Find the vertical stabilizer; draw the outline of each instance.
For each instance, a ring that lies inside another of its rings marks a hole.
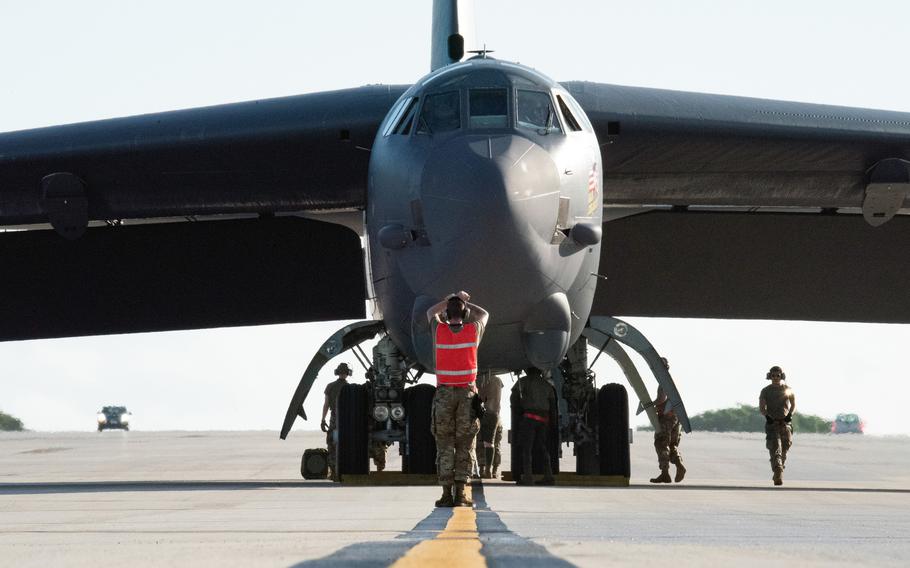
[[[431,45],[431,71],[462,60],[469,50],[475,49],[474,4],[473,0],[434,0]]]

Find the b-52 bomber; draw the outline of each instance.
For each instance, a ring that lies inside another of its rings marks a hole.
[[[2,340],[362,318],[366,300],[370,317],[337,331],[316,350],[291,400],[280,434],[287,437],[321,368],[341,353],[354,352],[370,371],[367,385],[347,385],[339,397],[338,474],[366,473],[370,440],[398,442],[406,473],[432,473],[436,454],[428,428],[433,386],[413,383],[434,369],[426,309],[450,292],[465,290],[492,315],[478,357],[481,372],[510,372],[534,366],[551,372],[559,399],[551,441],[574,444],[577,473],[629,476],[628,401],[624,386],[594,386],[587,346],[616,359],[647,412],[652,401],[626,349],[641,354],[688,431],[686,408],[655,348],[637,329],[614,316],[713,317],[910,323],[907,202],[910,179],[910,114],[570,81],[558,83],[530,66],[499,60],[473,44],[469,3],[455,0],[434,1],[430,73],[410,85],[373,86],[0,134],[0,229]],[[370,355],[360,345],[379,338]]]

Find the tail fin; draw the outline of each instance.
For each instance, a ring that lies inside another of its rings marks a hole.
[[[475,48],[474,7],[474,0],[434,0],[431,45],[431,71],[462,60],[468,51]]]

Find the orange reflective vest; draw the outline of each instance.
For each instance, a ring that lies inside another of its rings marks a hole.
[[[457,333],[453,332],[447,324],[441,323],[436,327],[435,346],[437,383],[441,386],[469,386],[475,382],[477,372],[478,324],[471,322],[463,325],[461,331]]]

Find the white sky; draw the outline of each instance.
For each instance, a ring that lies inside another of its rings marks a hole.
[[[428,71],[430,0],[218,2],[30,1],[0,0],[0,131],[382,83],[410,84]],[[901,64],[908,49],[905,38],[910,6],[903,2],[762,1],[613,2],[604,1],[477,0],[477,37],[501,58],[531,65],[558,80],[578,80],[910,111],[910,76]],[[92,430],[95,412],[104,404],[123,403],[135,413],[136,426],[145,429],[278,429],[294,387],[314,350],[344,322],[1,343],[0,408],[23,419],[29,428],[44,430]],[[670,361],[690,414],[739,402],[754,403],[771,363],[784,366],[801,410],[828,416],[847,411],[860,413],[873,433],[910,433],[899,406],[910,394],[906,381],[906,346],[910,344],[910,326],[748,321],[631,319]],[[622,380],[618,369],[605,357],[595,366],[600,380]],[[326,376],[316,386],[306,412],[318,418]],[[296,428],[317,428],[315,419]]]

